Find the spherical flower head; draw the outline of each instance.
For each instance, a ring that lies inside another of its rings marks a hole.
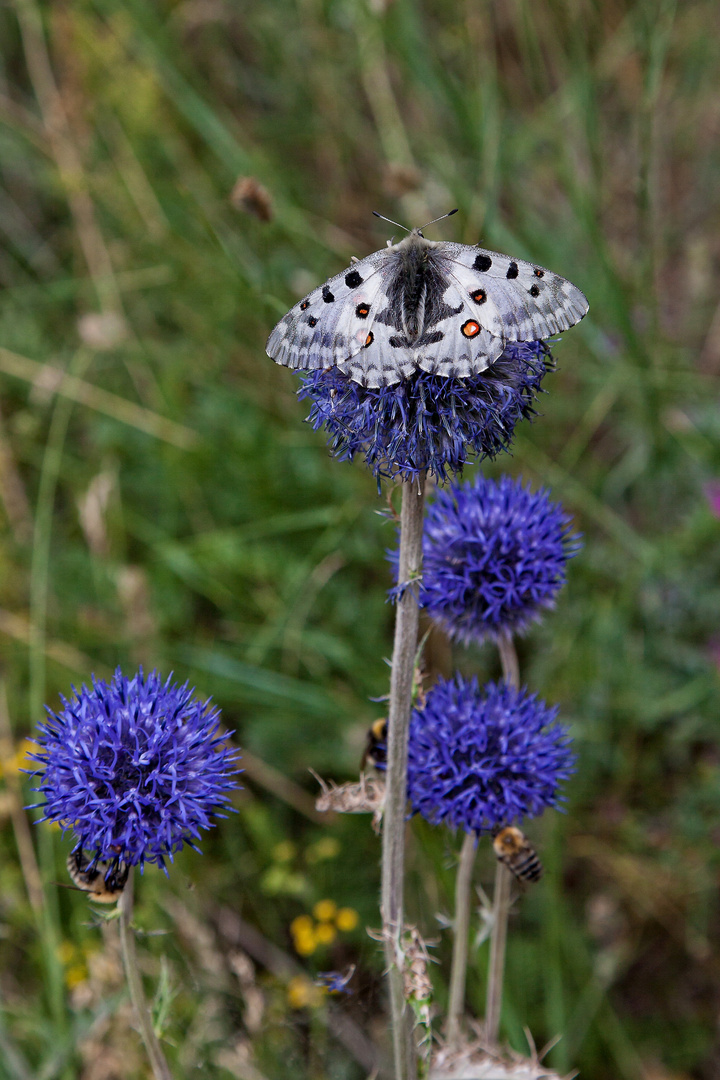
[[[534,414],[533,403],[545,374],[552,368],[552,357],[544,341],[525,343],[508,343],[502,355],[490,368],[468,379],[446,378],[419,371],[399,384],[376,388],[362,387],[335,368],[313,371],[304,376],[297,396],[310,399],[312,403],[308,420],[315,430],[324,427],[328,433],[331,452],[341,460],[351,460],[360,453],[377,478],[412,480],[429,471],[442,483],[452,474],[460,473],[469,457],[491,458],[509,447],[517,421]]]
[[[48,710],[48,719],[39,725],[41,752],[34,756],[45,766],[38,789],[45,797],[43,820],[55,821],[74,831],[78,845],[100,859],[119,859],[129,865],[155,863],[160,866],[187,842],[192,848],[201,828],[211,828],[210,816],[228,804],[228,792],[237,786],[237,752],[226,747],[226,736],[218,734],[219,709],[195,698],[187,683],[180,687],[169,678],[163,683],[155,670],[146,678],[141,670],[129,681],[118,668],[111,683],[92,678],[92,690],[83,685],[57,714]]]
[[[447,491],[439,492],[428,511],[424,527],[422,584],[420,602],[434,620],[441,624],[451,638],[465,644],[524,630],[540,617],[543,609],[553,608],[557,593],[565,582],[567,561],[580,550],[580,536],[571,532],[571,520],[560,505],[551,501],[546,489],[536,492],[505,475],[497,481],[478,475],[473,481],[451,486]]]
[[[475,677],[467,682],[458,674],[451,680],[439,679],[428,694],[424,708],[414,710],[411,718],[408,769],[408,797],[413,811],[428,820],[478,834],[540,815],[547,807],[557,806],[561,798],[557,787],[573,772],[574,758],[566,729],[556,722],[557,708],[548,706],[525,689],[517,689],[505,683],[489,683],[481,690]]]

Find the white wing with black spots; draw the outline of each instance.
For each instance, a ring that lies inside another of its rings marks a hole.
[[[303,298],[275,327],[267,342],[267,353],[276,362],[291,368],[306,370],[341,366],[364,347],[378,303],[382,304],[384,298],[382,278],[376,254],[352,265]]]
[[[418,369],[444,377],[466,378],[484,371],[498,359],[508,342],[540,341],[577,323],[589,309],[583,293],[564,278],[531,263],[474,246],[426,240],[419,230],[413,230],[404,240],[358,261],[304,298],[277,324],[268,341],[267,352],[277,363],[301,370],[337,368],[357,383],[371,387],[393,385],[411,376]]]
[[[588,303],[583,293],[569,281],[536,264],[478,247],[452,243],[446,243],[441,246],[450,263],[449,271],[461,287],[470,294],[476,289],[485,289],[500,317],[503,337],[506,341],[524,341],[541,340],[570,328],[582,319],[588,310]]]

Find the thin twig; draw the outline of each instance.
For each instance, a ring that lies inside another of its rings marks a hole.
[[[474,834],[466,833],[461,850],[455,886],[455,914],[453,928],[454,935],[447,1023],[447,1042],[450,1049],[458,1041],[460,1034],[460,1026],[464,1008],[471,903],[470,899],[472,874],[477,848],[477,841]]]
[[[14,0],[27,67],[41,113],[44,127],[67,197],[76,228],[80,246],[102,309],[120,311],[122,306],[108,250],[96,219],[94,207],[80,153],[74,139],[66,108],[55,78],[45,37],[40,10],[35,0]]]
[[[106,390],[87,381],[70,371],[67,372],[53,364],[44,364],[4,348],[0,346],[0,372],[16,377],[33,384],[46,385],[50,383],[55,394],[108,416],[119,422],[135,428],[151,436],[183,449],[188,449],[199,443],[198,435],[195,431],[138,404]]]
[[[486,1002],[485,1039],[489,1046],[496,1045],[498,1037],[502,1000],[506,939],[510,894],[511,872],[499,861],[496,868],[493,909],[493,920],[491,936],[489,970]]]
[[[42,917],[44,902],[42,881],[27,815],[23,806],[22,790],[18,773],[15,768],[9,765],[9,760],[13,754],[14,746],[5,681],[0,679],[0,759],[5,765],[5,777],[7,789],[10,799],[10,813],[24,881],[33,913],[39,924]]]
[[[131,1000],[133,1004],[140,1031],[150,1062],[155,1080],[173,1080],[172,1075],[155,1032],[143,988],[137,960],[134,932],[132,926],[134,899],[134,871],[131,866],[126,884],[118,904],[121,944],[124,968]]]
[[[504,681],[510,686],[518,690],[520,683],[519,672],[519,666],[517,654],[511,634],[505,634],[498,641],[498,646],[502,667]]]
[[[417,481],[403,482],[402,495],[398,584],[405,587],[397,603],[388,718],[388,742],[385,803],[383,827],[381,910],[389,982],[396,1080],[415,1080],[415,1053],[409,1012],[405,1010],[402,977],[402,955],[400,943],[404,920],[403,894],[408,742],[415,658],[419,625],[418,593],[422,559],[422,538],[424,503],[424,476]]]
[[[499,861],[496,868],[493,907],[493,917],[490,947],[490,955],[486,1003],[485,1038],[489,1045],[497,1043],[501,1014],[509,905],[512,876],[510,871]],[[498,639],[498,646],[505,682],[516,689],[519,689],[519,667],[517,654],[511,634],[506,634]]]

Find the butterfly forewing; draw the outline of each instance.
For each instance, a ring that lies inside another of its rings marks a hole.
[[[502,336],[508,341],[523,341],[540,340],[569,328],[581,320],[588,311],[588,303],[582,292],[569,281],[536,264],[478,247],[449,243],[441,245],[448,255],[451,264],[450,271],[455,279],[471,293],[475,289],[487,289],[499,313],[502,325]]]
[[[370,256],[360,262],[354,264],[307,295],[276,325],[267,343],[267,353],[276,362],[292,368],[309,369],[340,367],[365,346],[379,307],[386,298],[376,256]]]

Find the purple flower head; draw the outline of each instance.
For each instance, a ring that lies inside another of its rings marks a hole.
[[[575,762],[566,728],[556,722],[557,708],[547,706],[533,694],[504,683],[489,683],[481,690],[475,677],[467,682],[458,674],[450,682],[440,678],[427,696],[425,707],[413,711],[410,730],[408,770],[408,795],[413,811],[431,821],[478,834],[540,815],[547,807],[557,806],[562,797],[558,795],[558,785],[570,776]]]
[[[558,503],[551,502],[545,489],[536,492],[505,475],[498,482],[479,475],[473,481],[451,486],[447,491],[439,492],[428,511],[424,529],[422,586],[419,600],[434,620],[441,624],[450,637],[464,644],[524,631],[532,621],[539,619],[542,610],[553,607],[556,595],[564,583],[566,562],[580,550],[580,535],[570,533],[571,521]]]
[[[430,470],[441,483],[451,474],[460,473],[469,457],[493,457],[509,447],[517,421],[534,414],[533,402],[540,389],[541,380],[553,364],[548,346],[543,342],[508,343],[501,357],[489,369],[467,379],[447,378],[420,371],[396,385],[376,388],[362,387],[335,368],[313,371],[304,376],[297,396],[312,399],[308,420],[315,429],[326,427],[332,453],[341,460],[351,460],[360,453],[378,480],[383,477],[410,480]]]
[[[237,786],[237,752],[226,747],[226,736],[218,734],[219,709],[193,697],[193,691],[168,679],[163,683],[155,670],[146,678],[141,670],[129,681],[118,668],[111,683],[92,678],[92,690],[84,686],[69,702],[62,697],[63,709],[39,724],[41,752],[34,757],[45,766],[38,789],[45,797],[43,820],[57,821],[64,829],[73,828],[78,847],[91,852],[96,859],[118,859],[129,865],[155,863],[164,868],[164,860],[187,843],[194,848],[201,828],[211,828],[210,816],[228,804],[228,792]]]

